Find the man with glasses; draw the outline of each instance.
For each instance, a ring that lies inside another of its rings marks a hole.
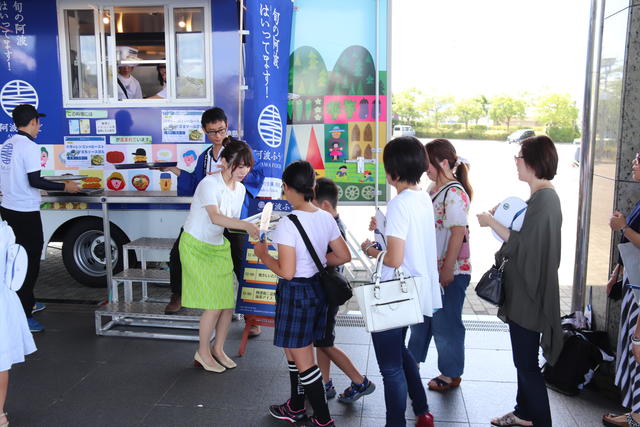
[[[201,121],[202,128],[212,145],[199,156],[194,171],[190,172],[174,167],[162,168],[163,171],[169,171],[177,175],[177,190],[178,196],[193,196],[197,186],[203,178],[207,175],[219,172],[221,155],[227,140],[228,121],[225,113],[221,108],[215,107],[207,110],[202,114]],[[172,294],[171,299],[165,309],[165,314],[173,314],[181,310],[182,272],[179,251],[180,234],[171,251],[169,264],[170,270],[170,278]],[[244,239],[244,235],[237,233],[230,233],[226,229],[224,235],[230,242],[235,273],[239,280],[242,257],[242,246]],[[257,163],[245,178],[243,182],[247,191],[247,197],[256,197],[265,178],[261,169]],[[255,336],[260,333],[259,327],[254,327],[250,335]]]

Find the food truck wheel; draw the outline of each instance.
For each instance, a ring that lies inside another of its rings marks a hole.
[[[90,287],[106,287],[106,264],[104,235],[102,229],[102,224],[100,220],[87,218],[77,222],[71,226],[65,234],[62,249],[63,262],[70,275],[79,282]],[[130,241],[123,232],[116,227],[111,225],[111,245],[113,269],[114,273],[121,272],[123,268],[122,255],[122,245]]]

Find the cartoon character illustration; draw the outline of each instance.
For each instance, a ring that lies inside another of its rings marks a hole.
[[[348,173],[347,170],[347,166],[345,165],[339,167],[337,172],[336,173],[336,177],[338,178],[342,178],[346,177]]]
[[[40,158],[41,167],[46,167],[48,161],[49,155],[48,151],[47,151],[46,147],[41,147],[40,152],[41,150],[41,160]]]
[[[360,180],[361,183],[368,182],[374,182],[374,179],[370,170],[365,170],[363,175],[363,179]]]
[[[182,154],[183,160],[186,166],[189,167],[196,161],[197,157],[197,155],[194,150],[188,150]]]
[[[121,173],[119,172],[114,172],[110,174],[110,175],[107,179],[107,186],[110,190],[117,191],[123,190],[125,186],[125,182],[123,177]]]
[[[170,191],[172,182],[170,173],[169,173],[164,172],[160,174],[160,187],[162,191]]]
[[[133,153],[132,154],[134,158],[134,163],[146,163],[147,161],[147,157],[146,150],[142,148],[137,148],[135,152]]]
[[[342,148],[338,142],[333,142],[331,146],[331,150],[329,154],[332,158],[334,161],[338,161],[342,157],[344,153]]]
[[[341,133],[345,131],[338,126],[333,126],[329,131],[331,138],[327,142],[327,144],[330,148],[329,155],[333,161],[339,161],[344,154],[343,148],[345,144],[344,138],[341,138]]]

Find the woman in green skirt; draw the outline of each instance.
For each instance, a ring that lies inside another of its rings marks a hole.
[[[197,186],[179,244],[183,286],[182,297],[182,305],[186,307],[204,309],[199,326],[199,347],[194,357],[194,363],[208,371],[219,373],[237,366],[235,362],[224,353],[224,345],[235,304],[233,277],[233,265],[229,241],[223,236],[224,228],[244,230],[257,239],[259,232],[257,225],[239,219],[245,195],[245,187],[241,182],[254,164],[251,148],[243,141],[233,141],[226,146],[221,155],[221,172],[209,175],[202,180]],[[216,333],[214,345],[210,348],[210,340],[215,327]]]

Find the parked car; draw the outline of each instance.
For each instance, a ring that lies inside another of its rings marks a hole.
[[[415,136],[415,130],[409,125],[395,125],[393,129],[393,137],[410,136]]]
[[[514,132],[507,137],[507,141],[509,144],[513,143],[517,143],[525,139],[530,137],[535,136],[535,134],[534,130],[530,129],[521,129]]]

